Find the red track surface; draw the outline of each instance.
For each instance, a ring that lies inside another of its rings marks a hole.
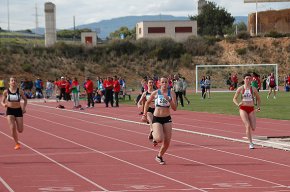
[[[290,191],[290,169],[289,152],[270,148],[258,147],[254,150],[249,150],[247,144],[243,143],[245,134],[244,128],[239,117],[213,114],[189,112],[180,110],[172,114],[174,126],[173,137],[170,148],[164,157],[167,164],[163,166],[154,161],[158,148],[154,148],[147,138],[149,130],[148,125],[140,123],[140,117],[135,106],[122,106],[118,108],[107,108],[102,104],[96,105],[94,109],[87,109],[83,111],[71,110],[71,103],[63,103],[67,109],[55,109],[56,103],[34,103],[28,105],[27,113],[24,118],[25,128],[24,133],[19,135],[22,147],[18,152],[13,149],[14,144],[11,138],[6,119],[1,115],[0,120],[0,146],[1,150],[0,159],[0,192],[12,191],[21,192],[73,191],[80,192],[103,191],[189,191],[240,192],[267,192]],[[266,119],[258,119],[256,135],[279,136],[290,135],[290,121],[282,121]],[[229,140],[212,137],[216,135],[225,137]],[[205,133],[212,135],[211,137],[200,135]],[[232,142],[231,139],[239,142]]]

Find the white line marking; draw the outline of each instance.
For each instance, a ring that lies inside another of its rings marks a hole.
[[[22,145],[28,148],[36,153],[52,162],[68,171],[74,174],[80,178],[88,182],[89,183],[90,183],[96,187],[97,187],[103,190],[104,191],[110,191],[105,188],[99,185],[87,178],[76,172],[64,165],[51,158],[40,152],[29,146],[22,142],[20,142]],[[0,132],[0,133],[12,139],[12,137],[1,131]]]
[[[6,188],[6,190],[7,188],[9,192],[14,192],[14,190],[6,183],[2,177],[0,177],[0,181]]]
[[[262,159],[248,156],[243,155],[229,152],[212,148],[185,142],[172,139],[174,140],[171,141],[173,141],[181,143],[188,145],[198,146],[199,147],[208,149],[220,152],[238,156],[242,157],[256,160],[286,167],[290,168],[290,166],[288,165],[275,162]],[[236,139],[220,136],[209,134],[192,131],[182,129],[178,128],[174,128],[174,130],[182,132],[194,134],[198,135],[205,136],[222,139],[237,142],[248,143],[248,141],[244,140]],[[128,130],[113,126],[109,125],[102,124],[84,120],[82,119],[76,118],[58,114],[47,112],[42,112],[45,113],[52,114],[58,116],[72,119],[76,119],[76,120],[92,124],[104,126],[125,131],[132,132],[139,134],[140,134],[140,132]],[[77,128],[52,121],[42,118],[30,115],[28,115],[34,118],[40,119],[44,121],[47,121],[51,123],[57,124],[68,127],[73,128],[80,131],[86,132],[111,139],[113,138],[97,134],[96,133]],[[128,144],[132,144],[121,140],[120,140],[117,141],[123,142]],[[135,122],[138,123],[139,125],[139,122]],[[148,124],[143,124],[146,125]]]
[[[166,154],[174,157],[199,164],[213,168],[217,169],[234,174],[242,176],[261,181],[267,183],[273,184],[277,186],[278,187],[288,187],[288,186],[262,179],[248,175],[229,170],[215,166],[207,164],[202,162],[196,161],[178,156],[168,153]],[[99,134],[81,129],[71,126],[60,123],[57,123],[43,118],[37,117],[33,117],[39,119],[40,119],[44,121],[47,121],[51,123],[57,124],[62,126],[72,128],[81,131],[100,136],[128,144],[136,146],[147,149],[151,149],[150,148],[139,145],[110,137]],[[266,162],[276,164],[283,165],[285,164],[280,164],[278,163],[265,160],[256,158],[254,158],[238,154],[236,154],[228,152],[207,147],[205,147],[203,148],[211,149],[217,151],[223,152],[225,153],[232,154],[244,157],[258,160]],[[34,129],[41,132],[44,132],[50,135],[51,134],[44,131],[33,128]],[[55,137],[60,138],[67,140],[67,139],[57,136]],[[77,119],[79,118],[68,117],[67,118]],[[189,143],[183,142],[189,145],[194,145]],[[63,115],[54,114],[54,115],[61,116]],[[88,123],[92,123],[93,122],[85,121]],[[113,126],[112,126],[104,125],[110,127],[115,127]],[[286,165],[284,166],[290,167],[290,166]],[[198,145],[195,146],[203,147]],[[107,154],[102,152],[101,152],[103,154]],[[178,141],[176,142],[180,142],[182,141]],[[47,112],[46,112],[44,113],[49,113]],[[71,142],[70,139],[69,142]],[[172,141],[177,141],[175,140],[174,140]]]
[[[93,151],[95,152],[111,158],[124,163],[138,168],[151,173],[167,179],[175,182],[186,186],[192,188],[190,189],[195,189],[197,190],[207,192],[203,190],[186,183],[183,182],[172,178],[161,174],[145,168],[143,167],[132,163],[119,158],[113,156],[106,153],[92,148],[81,144],[76,142],[54,134],[41,130],[29,125],[25,125],[28,127],[35,130],[46,134],[57,138],[68,142],[82,147],[91,151]],[[65,126],[67,125],[62,125]],[[33,150],[32,147],[31,149]],[[50,159],[49,156],[48,158]],[[57,124],[59,124],[58,122]],[[72,126],[71,128],[73,128]]]
[[[173,130],[177,131],[190,133],[198,135],[205,136],[222,139],[231,141],[244,143],[248,143],[248,141],[244,140],[238,139],[222,136],[211,134],[193,131],[177,128],[173,128]],[[70,112],[79,113],[87,115],[93,116],[110,119],[123,122],[132,123],[140,125],[147,125],[147,126],[149,125],[144,123],[123,119],[107,116],[95,114],[79,111],[70,110],[66,109],[61,109]],[[277,144],[277,145],[270,145],[274,142],[270,143],[266,141],[260,141],[255,143],[257,145],[259,145],[263,147],[268,147],[276,149],[280,149],[290,151],[290,147],[289,149]],[[56,109],[54,107],[39,105],[34,104],[34,105],[46,108]],[[59,114],[55,114],[53,115],[57,115]],[[35,110],[38,111],[40,110]],[[44,111],[39,111],[42,112]],[[67,116],[62,116],[65,117]],[[78,120],[80,120],[79,118]]]

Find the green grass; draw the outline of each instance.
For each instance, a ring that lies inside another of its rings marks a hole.
[[[187,96],[191,102],[189,106],[185,101],[185,107],[181,109],[186,110],[200,112],[204,112],[220,114],[239,115],[238,107],[234,105],[232,101],[235,92],[225,93],[211,93],[211,99],[201,99],[200,93],[197,94],[193,93],[189,94],[188,92]],[[277,92],[277,99],[272,98],[267,99],[267,92],[260,92],[261,100],[261,112],[257,113],[257,117],[264,118],[276,119],[285,120],[290,120],[290,92],[279,91],[281,92]],[[119,102],[129,104],[134,104],[134,99],[137,97],[134,94],[131,101],[126,100],[124,101],[122,100]]]

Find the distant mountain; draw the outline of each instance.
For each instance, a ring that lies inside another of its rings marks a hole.
[[[136,23],[143,21],[157,21],[162,20],[166,21],[171,20],[189,20],[189,18],[187,17],[177,17],[170,15],[147,15],[143,16],[129,16],[117,18],[115,18],[108,20],[103,20],[99,22],[95,22],[93,23],[80,25],[76,26],[77,29],[88,28],[92,30],[93,31],[97,31],[98,35],[101,39],[104,39],[110,35],[110,33],[115,31],[124,26],[128,27],[129,29],[133,29],[136,25]],[[235,23],[244,22],[247,26],[247,16],[236,16],[235,19]],[[37,30],[38,34],[44,34],[45,31],[44,28],[38,28]],[[34,30],[36,29],[31,29],[32,32],[36,31]]]
[[[45,28],[38,27],[37,30],[37,34],[42,35],[46,34],[45,33]],[[34,33],[35,33],[36,29],[35,31],[35,28],[30,30]]]

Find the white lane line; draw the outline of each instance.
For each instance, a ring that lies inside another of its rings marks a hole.
[[[73,144],[84,148],[94,152],[108,157],[124,163],[140,169],[167,179],[183,185],[189,187],[189,188],[205,192],[207,191],[198,188],[189,184],[183,182],[172,178],[162,174],[156,172],[146,168],[132,163],[116,157],[108,154],[104,152],[97,150],[87,146],[71,140],[45,131],[41,130],[29,125],[24,125],[30,128],[43,133],[54,137],[65,141]],[[65,126],[67,125],[62,125]],[[59,124],[58,122],[57,124]],[[72,126],[71,128],[73,128]]]
[[[6,190],[7,188],[9,192],[14,192],[14,190],[6,183],[2,177],[0,177],[0,181],[6,188]]]
[[[281,184],[266,180],[255,177],[237,172],[229,170],[215,166],[207,164],[202,162],[196,161],[178,156],[175,155],[170,153],[168,153],[166,154],[174,157],[199,164],[213,168],[221,170],[227,172],[245,177],[246,177],[264,182],[276,185],[278,187],[282,187],[286,188],[289,187]],[[107,138],[113,140],[121,142],[135,146],[143,148],[150,150],[154,150],[153,149],[132,143],[121,140],[111,137],[95,133],[90,131],[86,131],[82,129],[77,128],[72,126],[60,123],[57,123],[43,118],[37,117],[35,117],[35,118],[52,123],[59,125],[77,130],[88,133],[96,135]],[[221,152],[235,155],[244,157],[261,161],[274,164],[283,165],[287,167],[290,167],[290,166],[278,163],[265,160],[251,157],[233,153],[228,152],[211,148],[207,147],[199,146],[200,145],[196,145],[194,146],[197,146],[209,149]],[[114,128],[114,126],[112,126],[104,125],[108,127]],[[67,118],[77,119],[79,118],[68,117]],[[190,145],[194,145],[190,143],[182,142]],[[82,120],[88,123],[93,123],[88,121]],[[174,141],[182,143],[181,141],[172,140]],[[38,131],[43,132],[42,130],[35,129]],[[61,116],[63,115],[60,115],[55,114],[53,115]],[[96,124],[98,123],[94,123],[92,124]],[[47,113],[49,112],[44,112]]]
[[[45,158],[59,166],[72,173],[82,179],[89,183],[90,183],[96,187],[104,191],[109,191],[109,190],[101,186],[87,178],[78,173],[64,165],[58,162],[42,153],[31,147],[22,142],[20,142],[21,144],[22,145],[28,148],[36,153],[41,156]],[[1,131],[0,132],[0,133],[12,139],[12,137]]]
[[[176,131],[184,132],[198,135],[211,137],[221,139],[237,142],[244,143],[248,143],[248,141],[242,139],[238,139],[222,136],[211,134],[200,132],[183,129],[173,127],[173,130]],[[61,109],[69,112],[71,112],[84,114],[86,115],[98,117],[110,119],[123,122],[132,123],[140,125],[147,125],[148,127],[148,124],[141,122],[137,122],[135,121],[118,118],[107,116],[89,113],[81,111],[70,110],[66,109]],[[275,144],[277,145],[273,145],[273,142],[264,141],[260,141],[256,140],[256,145],[264,147],[268,147],[281,150],[290,151],[290,148],[285,148],[285,143],[284,146],[278,143]],[[55,109],[54,107],[40,105],[36,105],[41,107]],[[42,112],[46,113],[43,111],[33,109],[36,111]],[[55,115],[59,115],[54,113],[53,113]],[[67,116],[62,116],[65,117]]]
[[[286,167],[290,168],[290,165],[283,164],[258,158],[243,155],[229,152],[208,147],[185,142],[177,140],[171,140],[173,141],[189,145],[197,146],[197,147],[209,149],[211,150],[229,154],[246,158],[256,160]],[[73,117],[69,117],[64,115],[57,114],[49,112],[45,112],[37,110],[35,111],[37,111],[57,116],[80,121],[91,124],[103,126],[112,128],[124,131],[126,131],[138,134],[144,134],[137,131],[133,131],[109,125],[98,123],[93,122]],[[248,143],[248,141],[244,140],[230,138],[221,136],[203,133],[192,131],[186,130],[179,128],[174,128],[174,130],[187,133],[193,134],[210,137],[227,140],[231,141],[244,143]],[[28,115],[34,118],[40,119],[43,121],[47,121],[51,123],[57,124],[71,128],[73,128],[80,131],[86,132],[104,137],[107,137],[92,132],[81,129],[76,128],[68,125],[66,125],[52,121],[39,117]],[[106,138],[113,139],[109,137],[108,137]],[[125,142],[129,145],[130,143]],[[140,122],[135,122],[138,123]],[[143,124],[146,125],[148,124]]]
[[[229,152],[208,147],[185,142],[173,139],[172,141],[173,141],[189,145],[196,146],[202,148],[210,149],[211,150],[229,154],[246,158],[256,160],[286,167],[290,168],[290,165],[283,164],[258,158],[243,155]],[[144,134],[137,131],[133,131],[126,129],[109,125],[98,123],[77,118],[73,117],[69,117],[67,116],[54,113],[35,110],[44,113],[57,116],[80,121],[91,124],[103,126],[112,128],[133,133],[140,134]],[[235,139],[216,135],[208,134],[192,131],[186,130],[179,128],[174,128],[174,130],[187,133],[193,134],[210,137],[222,139],[237,142],[248,143],[248,141],[244,140]],[[81,129],[76,128],[68,125],[66,125],[52,121],[39,117],[28,115],[34,118],[40,119],[43,121],[47,121],[51,123],[57,124],[71,128],[81,131],[86,132],[104,137],[107,137],[92,132]],[[106,138],[113,139],[109,137],[108,137]],[[125,142],[125,143],[130,144],[130,143]],[[140,122],[135,122],[138,123]],[[146,125],[148,124],[143,124]]]

